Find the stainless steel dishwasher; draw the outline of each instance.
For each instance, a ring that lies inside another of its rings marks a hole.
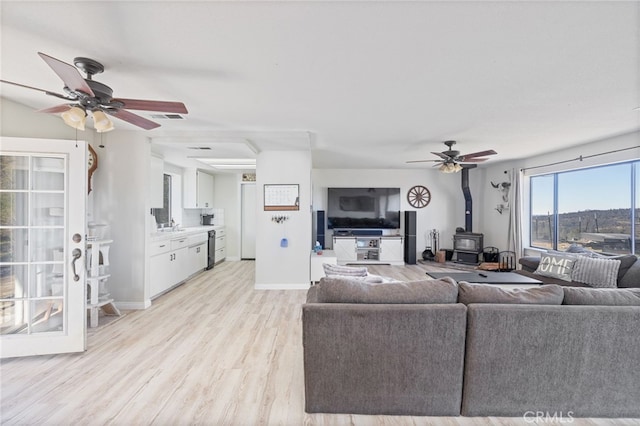
[[[214,267],[215,259],[215,249],[216,231],[212,230],[208,232],[208,250],[207,265],[206,270],[212,269]]]

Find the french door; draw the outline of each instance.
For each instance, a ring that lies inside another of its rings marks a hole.
[[[81,141],[31,139],[27,138],[0,138],[0,354],[1,358],[83,351],[86,346],[85,250],[86,170],[86,143]]]

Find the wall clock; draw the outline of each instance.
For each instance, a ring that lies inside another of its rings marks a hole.
[[[407,196],[407,200],[410,205],[415,208],[421,208],[426,207],[429,203],[431,199],[431,195],[429,190],[424,186],[420,185],[416,185],[409,189]]]
[[[91,179],[93,174],[98,166],[98,159],[97,154],[90,144],[88,146],[89,154],[87,159],[88,163],[88,194],[92,191],[91,183]]]

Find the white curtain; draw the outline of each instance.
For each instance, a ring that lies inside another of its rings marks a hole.
[[[523,209],[524,207],[522,191],[524,171],[516,169],[511,169],[510,174],[511,190],[509,194],[509,201],[510,205],[509,212],[509,223],[507,247],[509,251],[515,252],[516,260],[516,265],[523,253],[522,230]]]

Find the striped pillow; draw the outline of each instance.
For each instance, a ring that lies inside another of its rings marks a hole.
[[[599,258],[584,257],[580,256],[575,262],[571,275],[572,280],[586,284],[592,287],[609,288],[613,288],[617,287],[617,277],[621,262],[620,260]]]
[[[324,272],[327,277],[336,276],[362,277],[366,277],[368,273],[367,267],[352,267],[323,263]]]

